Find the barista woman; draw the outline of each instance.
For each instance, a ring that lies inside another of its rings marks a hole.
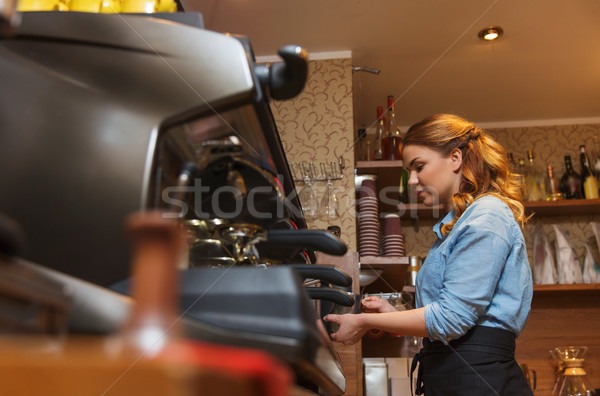
[[[472,123],[454,115],[438,114],[429,117],[412,126],[404,139],[403,159],[410,172],[409,183],[426,206],[444,203],[449,212],[432,228],[437,237],[418,274],[416,286],[416,309],[399,312],[386,302],[376,297],[363,299],[363,315],[328,315],[324,320],[340,324],[339,330],[331,335],[333,340],[346,344],[356,343],[370,329],[424,337],[423,348],[412,362],[420,361],[416,393],[428,396],[475,395],[533,395],[514,357],[515,339],[523,330],[529,313],[532,296],[532,281],[522,229],[526,220],[519,185],[510,173],[504,149],[482,130]]]

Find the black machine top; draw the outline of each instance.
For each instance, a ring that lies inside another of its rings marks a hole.
[[[194,175],[220,170],[212,165],[229,161],[235,173],[252,175],[252,180],[275,180],[271,197],[282,201],[283,208],[271,222],[246,216],[242,220],[262,222],[267,229],[284,218],[291,220],[300,228],[306,228],[287,163],[265,93],[271,92],[280,99],[295,95],[303,85],[302,53],[294,48],[282,49],[283,58],[292,63],[291,69],[282,64],[270,66],[254,65],[252,52],[246,40],[197,28],[187,15],[180,23],[147,16],[53,12],[30,12],[22,14],[22,22],[15,36],[0,40],[0,76],[3,86],[0,99],[0,211],[22,225],[25,237],[25,258],[103,286],[128,275],[129,257],[122,224],[127,214],[142,209],[167,206],[163,189],[177,186],[177,175],[192,164]],[[253,188],[251,180],[245,187]]]

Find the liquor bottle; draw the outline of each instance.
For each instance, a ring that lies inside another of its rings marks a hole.
[[[516,173],[516,164],[512,153],[507,153],[507,159],[511,174],[512,173]]]
[[[538,168],[534,162],[535,155],[532,150],[528,150],[527,154],[528,158],[528,162],[526,166],[526,171],[525,176],[527,201],[540,201],[545,199],[545,186],[544,173]]]
[[[399,183],[399,201],[401,202],[408,203],[409,201],[409,194],[408,179],[410,175],[408,169],[403,167],[401,171],[401,173]]]
[[[582,185],[582,189],[584,193],[584,197],[587,199],[595,199],[599,198],[598,181],[592,170],[590,166],[590,162],[586,150],[585,145],[580,145],[580,160],[582,169],[581,173]]]
[[[367,137],[365,128],[359,128],[357,132],[357,139],[355,145],[356,150],[355,151],[355,157],[357,161],[366,161],[367,153],[365,152],[366,148]]]
[[[525,194],[524,175],[522,171],[518,168],[516,164],[512,153],[507,153],[507,159],[511,175],[519,183],[521,190],[521,194],[524,200]],[[523,166],[524,164],[524,159],[523,161]]]
[[[386,131],[385,136],[382,141],[382,151],[384,160],[402,160],[402,139],[397,124],[394,108],[394,97],[390,94],[387,98],[388,107],[386,121]]]
[[[546,195],[545,199],[548,201],[553,201],[562,200],[563,196],[559,188],[559,182],[557,178],[554,174],[552,166],[547,166],[546,178],[545,183],[546,191]]]
[[[371,145],[371,149],[373,153],[372,157],[375,160],[382,160],[382,142],[384,131],[384,127],[383,106],[377,106],[377,120],[375,136]]]
[[[372,149],[372,140],[367,137],[365,143],[365,149],[364,154],[365,156],[363,157],[365,161],[370,161],[374,160],[374,156],[373,158],[374,153]]]
[[[595,136],[597,137],[594,137],[596,148],[595,159],[591,162],[594,164],[591,164],[597,177],[600,177],[600,136]]]
[[[525,159],[521,157],[520,159],[519,157],[517,168],[519,174],[525,174],[526,167],[525,163]]]
[[[523,199],[523,200],[527,200],[526,179],[525,175],[526,171],[525,159],[523,158],[519,158],[517,168],[516,166],[516,171],[515,175],[520,184],[521,191],[521,195]]]
[[[581,188],[582,184],[581,178],[579,174],[573,170],[570,154],[564,157],[565,165],[565,172],[561,178],[559,185],[560,190],[563,195],[564,199],[583,199],[583,196]]]

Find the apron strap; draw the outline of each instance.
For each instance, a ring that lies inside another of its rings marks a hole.
[[[423,377],[423,367],[422,362],[424,353],[424,349],[422,349],[413,357],[411,365],[410,381],[411,391],[411,395],[421,395],[424,393],[423,380],[422,375]],[[413,392],[413,374],[416,368],[418,363],[418,369],[417,373],[416,386],[414,393]]]

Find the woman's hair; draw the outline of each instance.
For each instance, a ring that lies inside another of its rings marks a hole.
[[[410,127],[404,139],[404,146],[415,145],[427,147],[447,156],[456,148],[462,151],[462,178],[459,188],[459,192],[452,197],[452,202],[456,215],[453,220],[443,226],[441,231],[445,234],[449,233],[458,219],[470,204],[484,195],[491,195],[503,200],[512,211],[516,220],[523,229],[527,219],[524,213],[522,190],[520,182],[510,170],[506,152],[503,147],[473,123],[455,115],[447,114],[436,114],[428,117]]]

